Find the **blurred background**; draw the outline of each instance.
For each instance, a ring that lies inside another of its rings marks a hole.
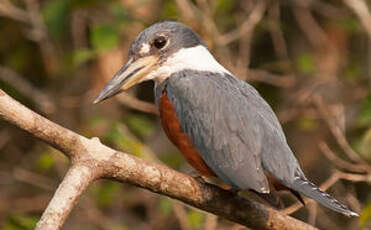
[[[282,124],[290,144],[308,177],[354,210],[362,213],[361,218],[349,219],[309,201],[304,209],[288,194],[281,194],[287,206],[286,212],[297,218],[323,229],[371,229],[371,90],[371,0],[285,0],[281,1],[255,0],[234,1],[226,0],[105,0],[0,0],[0,88],[30,108],[51,120],[88,137],[97,136],[107,145],[151,161],[159,161],[177,170],[189,172],[191,168],[164,135],[153,102],[153,83],[147,82],[98,105],[92,105],[93,99],[125,61],[130,43],[142,29],[160,20],[174,18],[192,27],[203,37],[216,59],[237,76],[255,86],[276,112]],[[194,229],[219,229],[238,230],[240,226],[199,211],[167,198],[130,185],[107,181],[99,181],[90,186],[67,220],[64,229],[90,230],[169,229],[189,230]],[[0,228],[6,230],[32,229],[43,211],[69,166],[68,159],[56,150],[5,122],[0,121]]]

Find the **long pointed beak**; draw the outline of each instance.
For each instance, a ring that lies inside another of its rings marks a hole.
[[[158,58],[151,56],[142,57],[134,61],[131,59],[123,66],[105,86],[96,98],[93,103],[96,104],[117,94],[124,90],[126,90],[135,85],[141,81],[145,75],[149,74],[153,69],[157,62]]]

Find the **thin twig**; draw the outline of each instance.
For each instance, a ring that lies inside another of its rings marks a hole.
[[[314,226],[315,226],[316,221],[318,212],[318,203],[314,202],[312,202],[307,206],[309,206],[309,210],[308,223],[309,223]]]
[[[217,216],[216,216],[212,214],[206,214],[206,220],[205,218],[204,228],[202,229],[207,230],[213,230],[217,229],[217,222],[218,224],[217,220],[218,220]]]
[[[320,26],[317,22],[308,8],[300,4],[296,5],[294,5],[293,10],[294,15],[301,29],[312,46],[317,50],[321,50],[325,47],[323,46],[326,45],[332,44],[327,41],[329,40],[327,35]]]
[[[364,28],[368,36],[368,74],[370,79],[369,82],[371,85],[371,22],[371,14],[367,5],[366,1],[362,0],[344,0],[345,4],[348,5],[349,8],[353,10],[360,20],[362,25]]]
[[[20,168],[15,168],[13,171],[13,175],[15,179],[38,187],[48,191],[52,191],[55,187],[55,184],[53,187],[53,181],[52,181],[48,178],[42,175]]]
[[[2,197],[0,201],[0,216],[4,217],[9,214],[9,210],[16,213],[23,213],[38,212],[38,213],[43,211],[48,203],[50,201],[51,197],[50,195],[38,195],[30,197],[14,197],[13,193],[10,199],[10,197]]]
[[[52,75],[56,73],[58,66],[57,54],[56,49],[48,34],[47,28],[43,21],[41,17],[40,6],[38,0],[24,0],[26,4],[27,11],[32,25],[32,29],[30,34],[30,38],[37,42],[40,48],[43,59],[44,65],[48,74]]]
[[[14,6],[9,0],[2,0],[0,3],[0,16],[7,17],[17,21],[28,24],[30,21],[29,16],[25,10],[19,8]]]
[[[190,22],[194,21],[196,12],[195,11],[195,7],[191,1],[185,0],[176,0],[177,7],[180,9],[180,13],[184,19],[188,22]]]
[[[318,110],[322,116],[339,145],[340,145],[346,154],[351,160],[359,163],[363,163],[363,161],[357,153],[352,149],[345,136],[339,125],[337,125],[336,121],[332,119],[329,111],[324,103],[323,99],[319,96],[313,95],[312,99]]]
[[[180,203],[173,202],[173,206],[174,212],[176,217],[179,222],[180,226],[182,230],[191,230],[191,227],[189,222],[187,218],[187,213],[183,205],[179,204]]]
[[[339,171],[335,172],[338,174],[340,179],[342,179],[355,182],[365,182],[369,183],[371,180],[371,174],[363,174],[347,173]]]
[[[280,13],[280,3],[279,1],[275,2],[275,0],[270,7],[268,11],[268,17],[269,15],[268,22],[269,29],[272,39],[272,41],[274,49],[277,55],[280,59],[288,59],[288,54],[287,45],[284,38],[281,28]]]
[[[40,90],[33,86],[16,72],[7,67],[3,66],[0,65],[0,80],[10,85],[15,88],[21,93],[28,98],[30,98],[43,113],[48,114],[55,112],[55,107],[54,103],[47,94],[46,94]]]
[[[322,141],[319,143],[319,147],[323,154],[334,164],[338,167],[342,169],[344,169],[355,172],[362,173],[367,172],[371,172],[370,168],[365,165],[355,164],[353,164],[338,157],[337,154],[334,153],[324,141]]]
[[[142,112],[154,114],[158,115],[157,109],[153,103],[146,102],[138,99],[135,97],[134,97],[127,93],[123,92],[116,97],[119,102],[132,109],[134,109]]]
[[[238,39],[242,36],[244,36],[247,34],[252,33],[253,29],[255,28],[257,24],[262,18],[266,8],[266,1],[257,1],[257,2],[252,12],[243,22],[237,29],[226,34],[224,34],[217,38],[217,44],[221,46],[224,46]]]
[[[371,39],[371,14],[368,8],[367,3],[363,0],[343,0],[346,5],[351,9],[353,10],[360,20],[364,28],[370,39]]]
[[[247,73],[246,79],[249,81],[256,82],[263,82],[274,86],[287,88],[293,86],[296,82],[295,76],[291,75],[276,75],[264,70],[258,69],[249,69]]]

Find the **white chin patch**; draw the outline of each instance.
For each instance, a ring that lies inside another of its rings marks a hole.
[[[153,80],[157,82],[161,82],[168,78],[172,74],[186,69],[198,71],[205,71],[223,73],[232,74],[218,63],[209,51],[203,46],[199,45],[199,46],[188,48],[183,48],[178,51],[171,56],[167,58],[166,62],[161,65],[160,67],[149,74],[142,81],[149,80]]]

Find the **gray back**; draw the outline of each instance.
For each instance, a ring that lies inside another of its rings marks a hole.
[[[265,170],[278,177],[277,179],[286,183],[294,178],[294,172],[299,166],[288,145],[281,127],[275,115],[270,107],[252,86],[232,76],[207,72],[201,72],[189,70],[185,70],[174,74],[164,83],[156,86],[156,95],[157,101],[162,90],[166,90],[169,99],[175,107],[176,113],[180,120],[182,131],[188,134],[208,166],[224,181],[235,187],[245,189],[253,189],[259,192],[268,192],[269,188],[264,172]]]

